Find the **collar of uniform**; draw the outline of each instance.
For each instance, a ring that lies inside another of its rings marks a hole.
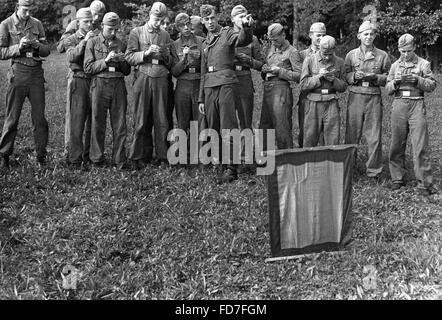
[[[106,43],[107,40],[105,38],[102,31],[101,33],[100,31],[99,38],[102,43]]]
[[[215,37],[219,36],[220,32],[221,33],[222,28],[219,24],[217,27],[217,28],[214,33],[209,32],[207,33],[207,37],[209,40],[214,38]],[[209,37],[210,35],[210,39]]]
[[[333,66],[335,63],[335,55],[333,54],[332,58],[330,60],[326,65],[327,66]],[[316,52],[315,55],[316,55],[319,62],[322,62],[323,60],[323,58],[320,52],[321,51]]]
[[[23,24],[24,27],[25,25],[25,29],[28,29],[32,27],[31,23],[30,22],[31,17],[26,21],[22,21],[18,18],[17,13],[18,12],[14,12],[13,17],[12,15],[13,21],[16,26],[19,25]]]
[[[406,65],[410,63],[415,64],[419,63],[418,62],[418,57],[415,53],[414,56],[412,60],[407,62],[408,61],[403,61],[401,57],[399,60],[400,64],[402,65]]]
[[[373,49],[368,51],[364,54],[363,49],[362,51],[362,46],[359,47],[357,52],[359,60],[364,61],[366,60],[366,55],[366,54],[370,52],[372,54],[367,60],[372,59],[374,59],[377,55],[378,52],[376,47],[373,44]]]
[[[287,38],[279,50],[282,52],[286,51],[288,49],[290,45],[289,40],[288,42]]]
[[[320,50],[318,49],[316,49],[312,46],[309,47],[310,52],[315,53],[316,53]]]
[[[160,27],[156,29],[155,30],[152,26],[151,27],[147,21],[145,25],[146,30],[150,33],[159,33],[161,29]]]
[[[187,42],[191,42],[196,43],[197,41],[196,37],[192,32],[189,37],[185,39],[185,37],[184,39],[180,33],[179,38],[182,44],[184,41],[185,40],[190,40]]]
[[[76,33],[75,33],[78,39],[82,39],[86,36],[83,34],[82,34],[80,30],[77,30]]]

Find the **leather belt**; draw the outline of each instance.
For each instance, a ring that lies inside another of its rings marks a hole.
[[[332,88],[327,88],[329,89],[316,89],[312,91],[312,93],[316,93],[324,95],[331,94],[336,94],[336,90]]]
[[[208,66],[207,68],[207,72],[210,73],[211,73],[224,70],[233,70],[230,68],[217,69],[215,66]]]
[[[400,90],[395,93],[395,98],[402,98],[419,97],[424,97],[424,93],[422,91],[412,90]]]
[[[235,71],[249,71],[251,70],[250,67],[239,65],[235,65],[234,68]]]
[[[374,85],[374,84],[368,81],[360,81],[355,84],[356,86],[365,87],[379,87],[378,85]]]
[[[184,71],[182,72],[193,74],[201,73],[201,68],[199,67],[191,67],[184,69]]]
[[[165,65],[164,61],[159,59],[155,59],[150,57],[147,59],[147,63],[150,63],[154,65]]]

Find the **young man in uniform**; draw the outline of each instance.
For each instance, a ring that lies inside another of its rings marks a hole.
[[[391,129],[392,133],[389,160],[390,164],[390,172],[392,180],[391,190],[397,190],[405,186],[405,154],[408,135],[411,135],[415,176],[417,180],[417,190],[420,195],[428,196],[437,192],[433,185],[430,160],[429,137],[424,98],[424,93],[434,91],[436,87],[436,81],[431,69],[430,63],[415,54],[416,46],[414,37],[408,33],[399,37],[398,46],[401,57],[392,66],[388,75],[386,89],[389,95],[394,95],[391,118]]]
[[[365,21],[360,27],[358,33],[358,38],[361,42],[361,46],[349,52],[345,58],[346,78],[349,85],[349,91],[347,113],[347,119],[345,141],[346,144],[359,144],[365,126],[364,134],[368,144],[368,160],[366,164],[367,176],[371,178],[379,177],[382,171],[382,121],[383,107],[380,87],[386,84],[387,76],[391,66],[390,58],[386,52],[375,47],[373,43],[376,36],[376,27],[369,21]]]
[[[204,38],[206,37],[206,33],[204,32],[204,28],[201,17],[196,15],[193,15],[190,17],[191,21],[191,27],[192,33],[196,35]]]
[[[185,13],[179,13],[175,19],[175,24],[180,33],[179,38],[173,43],[179,59],[172,68],[172,73],[177,80],[175,91],[175,110],[179,129],[185,130],[189,135],[190,122],[195,121],[200,122],[201,118],[198,108],[198,102],[201,74],[201,65],[202,43],[204,39],[195,35],[191,31],[190,17]]]
[[[284,27],[278,23],[268,26],[268,37],[271,42],[271,45],[266,55],[265,63],[261,69],[264,81],[263,100],[260,125],[260,129],[274,129],[276,136],[276,149],[288,149],[293,148],[292,123],[293,101],[293,95],[291,86],[291,82],[295,82],[299,83],[301,74],[301,66],[297,63],[299,53],[289,42],[286,38]],[[265,150],[268,148],[266,143]]]
[[[308,48],[299,52],[297,64],[301,66],[306,58],[318,52],[319,50],[320,41],[322,37],[326,35],[326,27],[324,23],[320,22],[316,22],[311,25],[309,33],[309,36],[311,40],[311,46]],[[303,147],[304,129],[305,106],[308,101],[305,95],[304,96],[301,91],[298,101],[298,119],[299,129],[298,144],[301,149]],[[323,144],[323,136],[320,139],[320,144]]]
[[[199,99],[199,108],[201,113],[205,114],[209,130],[213,129],[217,132],[221,139],[224,139],[223,143],[231,146],[230,138],[222,137],[222,129],[233,129],[238,128],[234,99],[234,86],[238,84],[238,80],[235,73],[234,68],[235,48],[245,46],[252,42],[253,38],[253,30],[252,26],[253,22],[250,15],[243,18],[241,29],[236,33],[232,27],[221,27],[218,23],[218,18],[215,7],[211,5],[202,5],[200,10],[204,25],[208,31],[208,35],[203,44],[203,55],[201,67],[202,78]],[[231,160],[227,166],[225,171],[218,176],[217,183],[231,182],[237,179],[237,165]],[[234,159],[234,156],[231,151],[230,159]]]
[[[8,74],[8,87],[6,97],[6,110],[3,131],[0,141],[0,169],[5,170],[9,169],[9,158],[12,154],[22,108],[26,97],[31,101],[31,114],[34,131],[35,150],[39,165],[44,165],[46,161],[48,137],[48,125],[45,115],[45,102],[44,71],[42,67],[42,57],[47,57],[50,53],[42,23],[30,15],[34,5],[34,0],[19,0],[14,13],[0,24],[0,56],[1,60],[11,59],[11,68]]]
[[[240,85],[235,86],[235,104],[238,115],[240,130],[252,129],[252,124],[254,104],[254,89],[251,71],[251,69],[259,70],[263,64],[263,59],[259,42],[256,36],[253,36],[253,41],[249,45],[242,47],[237,47],[236,50],[234,64],[234,68]],[[242,25],[242,19],[247,16],[248,13],[246,8],[241,5],[237,5],[232,9],[231,16],[235,31],[239,32]],[[253,155],[248,159],[243,158],[247,155],[244,154],[245,146],[243,140],[242,151],[242,157],[245,163],[244,166],[240,167],[243,173],[253,173]]]
[[[101,30],[101,26],[102,20],[106,10],[105,6],[102,1],[97,0],[93,0],[89,7],[92,14],[92,29],[95,33],[97,36]],[[67,99],[65,117],[65,153],[67,157],[68,157],[70,134],[70,104],[71,98],[70,96],[71,90],[70,86],[72,82],[72,72],[69,71],[67,77]],[[68,37],[77,32],[79,27],[79,23],[78,19],[74,19],[76,20],[71,21],[62,35],[57,46],[57,51],[61,53],[65,52],[67,48],[65,42]],[[85,129],[90,132],[90,126]],[[69,157],[66,161],[69,162]]]
[[[340,140],[340,111],[337,92],[344,92],[347,87],[347,83],[345,79],[345,73],[344,60],[335,55],[336,40],[330,36],[323,36],[320,42],[320,51],[307,58],[303,63],[301,79],[301,89],[307,97],[308,101],[305,107],[304,132],[304,147],[314,147],[318,145],[320,135],[323,131],[325,145],[338,145]]]
[[[127,130],[126,121],[127,97],[127,92],[124,77],[130,74],[131,68],[129,64],[125,61],[124,54],[126,47],[122,41],[115,35],[120,27],[120,18],[116,13],[110,12],[103,17],[103,28],[101,33],[97,36],[88,40],[85,51],[84,62],[84,71],[93,76],[91,87],[92,115],[92,125],[90,159],[94,166],[101,167],[106,163],[104,158],[107,109],[109,109],[110,119],[113,135],[113,141],[112,162],[119,169],[124,169],[126,162],[125,146]]]
[[[154,127],[156,157],[160,164],[168,164],[167,156],[168,146],[167,138],[170,128],[167,115],[169,84],[168,79],[171,67],[177,59],[169,34],[160,27],[167,14],[167,8],[162,2],[155,2],[151,9],[149,19],[144,26],[137,27],[130,32],[126,57],[129,64],[137,68],[134,85],[134,136],[129,155],[132,165],[136,169],[142,169],[153,157],[152,127]]]
[[[84,55],[87,41],[96,36],[92,29],[92,11],[88,8],[82,8],[77,11],[76,16],[79,28],[76,33],[66,38],[65,43],[66,51],[70,69],[73,74],[72,82],[70,86],[70,122],[69,159],[69,163],[77,168],[86,165],[89,159],[90,144],[91,136],[91,99],[90,94],[91,76],[84,72]]]

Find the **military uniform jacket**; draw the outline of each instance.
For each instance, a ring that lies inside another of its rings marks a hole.
[[[387,80],[386,89],[388,94],[392,95],[400,91],[408,91],[412,93],[417,93],[422,95],[421,97],[407,97],[403,95],[402,98],[417,99],[423,99],[423,91],[424,92],[432,92],[436,87],[436,81],[432,72],[430,62],[416,55],[411,61],[407,62],[400,59],[395,62],[391,67]],[[394,84],[395,75],[400,76],[409,73],[413,74],[417,76],[418,80],[415,84],[407,83],[402,83],[398,85]]]
[[[278,80],[299,82],[301,75],[301,65],[298,63],[299,59],[299,53],[293,46],[292,47],[287,39],[279,50],[272,45],[270,48],[266,56],[266,64],[269,66],[276,66],[280,68],[278,75],[274,75],[269,73],[265,76],[265,80],[272,81]]]
[[[320,50],[315,50],[311,45],[310,47],[301,51],[299,51],[299,61],[302,67],[302,64],[305,60],[308,57],[312,55],[317,53]]]
[[[253,28],[249,27],[243,27],[239,32],[235,32],[232,27],[219,27],[218,31],[213,34],[209,32],[203,44],[203,52],[201,64],[201,74],[202,78],[200,90],[199,101],[200,103],[204,103],[204,88],[215,87],[223,85],[237,83],[239,82],[237,78],[234,70],[235,48],[248,45],[253,39]]]
[[[391,63],[390,58],[386,52],[375,47],[370,51],[366,51],[365,55],[360,46],[359,48],[354,49],[347,54],[345,60],[346,78],[349,85],[349,91],[355,93],[369,94],[376,95],[381,94],[380,86],[385,86],[389,69],[390,71]],[[356,71],[361,71],[367,73],[376,73],[376,80],[367,80],[369,79],[356,80],[354,77]]]
[[[345,68],[343,59],[334,55],[330,61],[326,64],[319,51],[317,53],[309,57],[307,57],[302,66],[301,83],[301,89],[302,93],[307,94],[307,98],[312,101],[330,101],[338,98],[336,94],[332,91],[343,92],[347,89],[347,83],[345,79]],[[334,81],[332,82],[320,78],[319,71],[324,68],[334,73],[335,77]]]
[[[172,73],[177,79],[188,80],[199,80],[201,77],[201,63],[202,45],[204,38],[191,34],[187,39],[180,36],[177,40],[173,42],[174,47],[178,57],[178,59],[172,68]],[[189,47],[190,49],[188,54],[185,59],[183,52],[184,47]]]
[[[41,66],[43,59],[40,57],[46,57],[51,53],[45,35],[42,23],[38,19],[31,17],[26,21],[20,21],[15,13],[0,23],[0,58],[3,60],[12,59],[13,63],[19,63],[30,67]],[[18,50],[20,41],[24,36],[31,40],[39,40],[38,48],[27,48],[23,51]]]
[[[67,38],[68,37],[77,32],[79,27],[79,22],[76,18],[70,22],[66,28],[65,32],[62,35],[58,43],[57,47],[57,51],[60,53],[66,52],[67,48],[66,44],[65,42]],[[93,24],[92,27],[97,36],[101,32],[101,28],[100,24]]]
[[[152,78],[168,76],[169,71],[174,63],[178,59],[173,46],[169,33],[160,28],[156,30],[151,27],[147,23],[143,26],[135,28],[130,32],[126,54],[126,59],[130,65],[137,66],[137,69],[141,72]],[[158,45],[161,49],[160,53],[151,55],[145,58],[144,53],[153,44]]]
[[[113,62],[105,63],[105,59],[112,50],[118,53],[125,53],[126,47],[122,41],[116,37],[114,40],[106,40],[101,32],[99,35],[88,40],[85,48],[84,65],[84,71],[87,73],[97,77],[106,78],[120,78],[130,74],[131,68],[129,64],[125,61]]]
[[[234,66],[237,77],[238,76],[250,75],[252,71],[244,69],[250,69],[250,68],[258,70],[262,67],[264,59],[262,53],[261,46],[256,36],[253,36],[252,42],[246,46],[242,47],[236,47],[235,53]],[[236,56],[239,54],[245,54],[251,59],[249,64],[241,63],[240,60]]]
[[[65,45],[67,57],[70,64],[70,69],[74,72],[76,76],[85,77],[90,77],[90,75],[84,73],[84,57],[86,46],[85,35],[81,34],[78,30],[76,33],[67,37],[65,41]]]

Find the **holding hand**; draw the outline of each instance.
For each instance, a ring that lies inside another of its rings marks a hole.
[[[106,64],[107,63],[113,60],[115,60],[113,59],[117,56],[116,55],[115,51],[111,51],[105,59]]]
[[[248,14],[247,16],[242,19],[243,26],[251,27],[254,23],[254,19],[253,21],[251,14]]]
[[[418,81],[417,77],[413,74],[409,73],[411,74],[406,74],[401,76],[402,83],[403,82],[408,83],[412,83],[412,84],[417,82]]]
[[[95,32],[93,31],[89,31],[86,35],[84,39],[86,41],[87,41],[91,38],[95,37]]]
[[[199,106],[199,112],[204,115],[205,115],[205,105],[204,103],[200,103]]]
[[[361,80],[365,77],[365,73],[359,70],[355,72],[354,76],[355,80]]]

